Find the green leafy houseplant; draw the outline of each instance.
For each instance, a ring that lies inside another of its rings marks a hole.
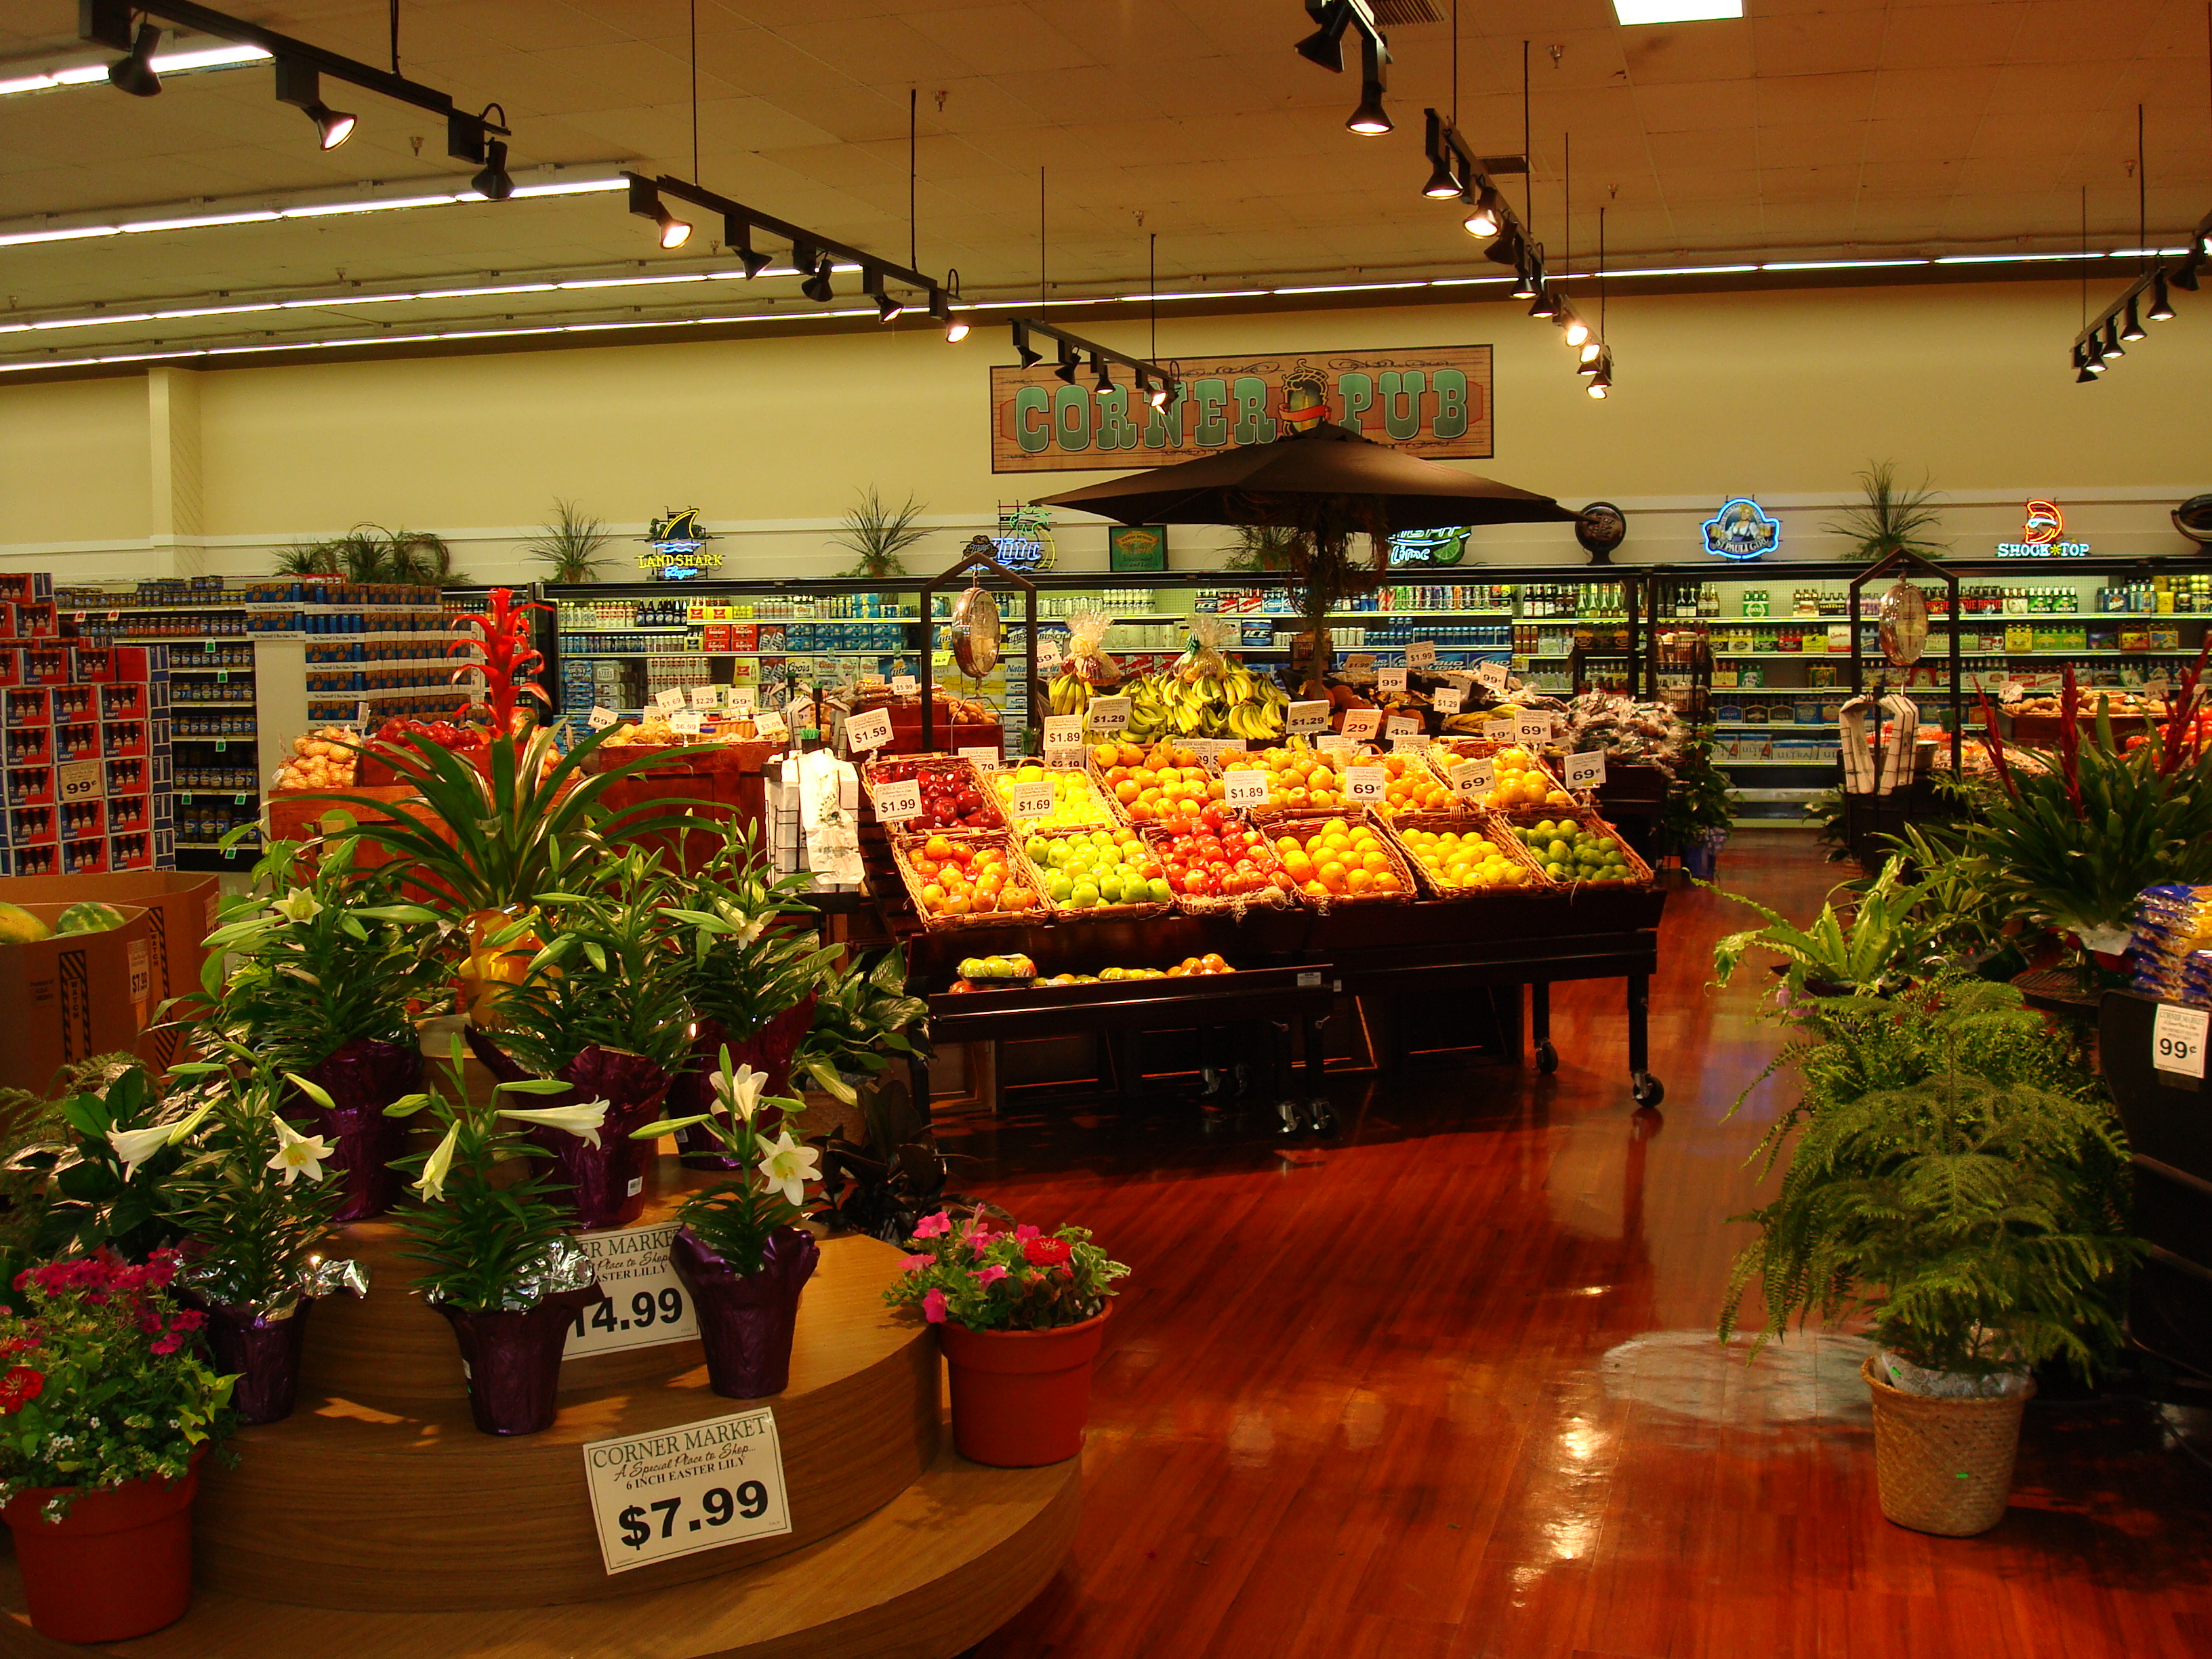
[[[1712,762],[1711,739],[1698,737],[1682,745],[1671,762],[1671,781],[1665,801],[1661,825],[1662,836],[1678,847],[1689,847],[1707,831],[1729,830],[1735,823],[1727,775]]]
[[[2118,1285],[2138,1246],[2124,1231],[2127,1154],[2107,1105],[2057,1050],[2061,1047],[2011,987],[1945,975],[1890,997],[1831,999],[1798,1015],[1817,1038],[1794,1051],[1806,1077],[1806,1100],[1778,1122],[1760,1147],[1768,1166],[1790,1154],[1778,1196],[1738,1219],[1758,1226],[1761,1237],[1736,1259],[1720,1321],[1723,1340],[1731,1335],[1750,1282],[1758,1280],[1771,1334],[1815,1315],[1827,1322],[1863,1314],[1876,1343],[1914,1367],[1982,1382],[2058,1355],[2090,1370],[2118,1346]]]
[[[1226,571],[1275,572],[1288,568],[1298,532],[1287,527],[1269,525],[1233,526],[1231,549],[1220,567]]]
[[[892,1054],[929,1054],[927,1001],[907,994],[903,952],[895,946],[871,963],[857,959],[850,969],[825,968],[817,986],[813,1024],[799,1045],[793,1067],[822,1090],[848,1106],[858,1103],[860,1097],[841,1073],[878,1075],[890,1067]]]
[[[188,1109],[163,1097],[134,1055],[111,1056],[116,1066],[81,1069],[75,1088],[53,1105],[57,1139],[25,1146],[9,1160],[11,1176],[22,1182],[21,1208],[10,1217],[10,1248],[0,1267],[10,1285],[29,1263],[107,1249],[136,1261],[176,1242],[179,1234],[161,1207],[161,1186],[182,1158],[177,1145],[187,1130]]]
[[[712,1103],[707,1112],[649,1123],[630,1132],[635,1139],[647,1141],[693,1127],[705,1130],[735,1170],[732,1175],[688,1194],[678,1209],[679,1221],[741,1275],[762,1272],[764,1245],[778,1229],[793,1226],[803,1217],[804,1184],[818,1177],[818,1152],[793,1140],[787,1126],[805,1109],[799,1100],[765,1096],[766,1075],[734,1064],[726,1046],[710,1078]]]
[[[575,501],[556,499],[552,521],[541,528],[540,533],[525,545],[524,550],[548,568],[545,580],[554,584],[577,585],[596,581],[606,561],[605,551],[612,539],[603,520],[583,513]]]
[[[1779,913],[1740,894],[1723,895],[1760,913],[1767,925],[1723,937],[1715,945],[1714,964],[1717,984],[1728,984],[1750,951],[1759,948],[1781,955],[1788,964],[1784,979],[1793,996],[1854,989],[1875,994],[1894,987],[1926,970],[1936,930],[1919,913],[1926,889],[1906,879],[1906,860],[1893,856],[1864,890],[1836,890],[1845,896],[1844,914],[1839,914],[1835,892],[1825,902],[1818,918],[1802,928]]]
[[[883,1292],[889,1306],[919,1308],[929,1323],[951,1322],[971,1331],[1041,1331],[1082,1323],[1103,1313],[1114,1293],[1113,1281],[1127,1274],[1127,1266],[1110,1260],[1086,1230],[1069,1224],[1048,1236],[1029,1224],[994,1232],[981,1215],[957,1216],[941,1209],[921,1218],[913,1232],[914,1252],[906,1257],[903,1274]]]
[[[362,523],[340,536],[289,548],[276,560],[276,574],[336,576],[359,584],[386,583],[445,586],[469,586],[468,580],[453,570],[450,547],[434,532],[386,529],[373,523]]]
[[[1850,539],[1859,557],[1870,564],[1899,551],[1931,559],[1940,557],[1948,545],[1929,538],[1941,523],[1941,514],[1933,507],[1938,494],[1925,483],[1916,491],[1898,485],[1895,462],[1883,459],[1856,475],[1863,490],[1864,501],[1846,508],[1839,521],[1821,526],[1825,532]]]
[[[858,556],[856,563],[840,575],[879,580],[907,574],[900,555],[922,540],[929,532],[917,522],[927,508],[911,495],[896,508],[888,506],[872,484],[844,517],[840,531],[830,538],[833,544]]]

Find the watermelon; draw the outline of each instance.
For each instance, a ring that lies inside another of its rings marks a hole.
[[[46,923],[27,911],[12,904],[0,902],[0,944],[19,944],[41,941],[50,937],[50,930]]]
[[[123,925],[126,919],[115,907],[100,902],[84,901],[70,905],[55,922],[54,933],[58,936],[107,931]]]

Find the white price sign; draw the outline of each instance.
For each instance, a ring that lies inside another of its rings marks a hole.
[[[753,688],[734,685],[724,688],[724,705],[729,709],[734,711],[749,711],[756,708],[756,696]]]
[[[1455,684],[1438,687],[1431,695],[1432,705],[1440,714],[1449,715],[1458,713],[1462,707],[1465,695],[1462,690]]]
[[[762,740],[784,742],[788,740],[789,730],[781,716],[771,714],[756,715],[755,722],[757,738]]]
[[[1255,768],[1241,768],[1224,773],[1224,802],[1231,808],[1250,808],[1267,805],[1272,796],[1271,776],[1267,771]]]
[[[878,708],[848,718],[844,727],[848,748],[854,752],[872,751],[881,748],[890,741],[892,734],[891,715],[888,708]]]
[[[1385,720],[1383,730],[1384,735],[1394,742],[1419,738],[1423,734],[1423,723],[1419,717],[1413,715],[1392,714]]]
[[[655,696],[655,705],[664,710],[672,710],[683,707],[685,702],[685,696],[683,690],[672,688],[659,691]]]
[[[1363,746],[1337,733],[1327,733],[1316,739],[1316,747],[1325,754],[1348,757],[1358,754]]]
[[[2201,1079],[2205,1074],[2205,1049],[2209,1026],[2212,1026],[2212,1012],[2161,1002],[2155,1010],[2152,1042],[2154,1069]]]
[[[1054,785],[1048,781],[1016,783],[1012,787],[1011,809],[1015,818],[1031,819],[1047,816],[1052,811],[1054,802]]]
[[[1476,667],[1475,680],[1496,691],[1503,691],[1507,684],[1509,675],[1508,665],[1499,661],[1486,661]]]
[[[1346,659],[1345,672],[1350,676],[1364,676],[1375,672],[1375,660],[1372,653],[1364,652],[1349,654]]]
[[[618,1439],[586,1443],[583,1447],[588,1495],[608,1574],[748,1540],[784,1534],[793,1531],[776,1426],[771,1409],[762,1408]]]
[[[721,703],[722,688],[718,684],[702,684],[690,688],[689,696],[691,707],[699,710],[708,710],[719,708]]]
[[[1048,756],[1058,752],[1064,755],[1081,750],[1084,745],[1083,727],[1084,717],[1079,714],[1044,716],[1042,734],[1043,747]]]
[[[1569,756],[1564,761],[1563,781],[1569,790],[1595,789],[1606,782],[1606,751],[1599,750]]]
[[[1485,723],[1486,736],[1501,742],[1511,743],[1516,740],[1518,720],[1511,716],[1490,720]]]
[[[2019,703],[2025,698],[2026,688],[2022,683],[2015,679],[2008,679],[1999,690],[1999,701],[2001,704],[2008,706]]]
[[[1201,760],[1217,760],[1225,754],[1247,752],[1247,744],[1243,738],[1194,738],[1183,740],[1181,746],[1188,749]]]
[[[961,747],[957,752],[961,757],[965,758],[981,767],[988,769],[996,768],[1000,764],[1000,756],[996,746]]]
[[[1044,637],[1037,642],[1036,667],[1040,673],[1059,665],[1062,659],[1062,647],[1057,641],[1051,637]]]
[[[1293,702],[1289,704],[1286,713],[1286,728],[1290,734],[1309,734],[1320,732],[1328,727],[1333,706],[1327,699]]]
[[[918,678],[909,675],[896,675],[890,680],[890,690],[894,695],[902,698],[917,696],[919,692]]]
[[[65,804],[100,799],[104,793],[100,763],[95,759],[60,764],[55,768],[55,780],[58,799]]]
[[[1358,742],[1373,738],[1380,732],[1383,717],[1382,711],[1377,708],[1353,708],[1346,711],[1341,729],[1343,737]]]
[[[611,1299],[577,1312],[563,1351],[563,1360],[695,1338],[698,1335],[696,1310],[670,1259],[670,1248],[678,1228],[672,1223],[580,1236],[576,1241],[598,1267],[598,1281]]]
[[[812,724],[815,705],[814,700],[811,694],[802,693],[791,698],[785,706],[784,714],[787,724],[796,721],[809,725]]]
[[[1343,774],[1346,799],[1355,802],[1381,801],[1384,797],[1387,786],[1387,770],[1380,765],[1363,765],[1346,768]]]
[[[357,710],[355,724],[365,732],[368,729],[372,718],[370,704],[367,699],[362,699],[357,703]]]
[[[1542,743],[1552,736],[1552,721],[1549,717],[1540,715],[1522,715],[1515,723],[1515,738],[1522,743]]]
[[[915,780],[879,784],[874,793],[874,802],[878,819],[887,824],[897,824],[920,816],[922,807],[919,781]]]
[[[696,709],[679,709],[669,714],[669,723],[672,731],[679,736],[697,736],[702,730],[702,715]]]
[[[1132,714],[1133,700],[1125,695],[1093,699],[1086,711],[1086,719],[1091,732],[1103,735],[1118,732],[1125,729]]]
[[[1454,791],[1463,798],[1472,799],[1486,794],[1494,785],[1494,761],[1486,758],[1476,758],[1458,762],[1449,766],[1447,772],[1448,781]]]
[[[1433,666],[1437,660],[1437,649],[1433,641],[1416,640],[1408,643],[1405,650],[1405,662],[1408,667],[1424,667]]]
[[[590,729],[595,732],[604,730],[617,724],[619,717],[612,710],[599,706],[593,706],[587,717],[587,724]]]
[[[1376,674],[1376,686],[1379,692],[1404,692],[1407,687],[1407,670],[1402,666],[1390,666],[1379,669]]]

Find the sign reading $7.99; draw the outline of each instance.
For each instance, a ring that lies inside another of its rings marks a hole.
[[[588,1495],[608,1574],[746,1540],[789,1534],[793,1529],[775,1419],[770,1410],[764,1408],[583,1446]]]

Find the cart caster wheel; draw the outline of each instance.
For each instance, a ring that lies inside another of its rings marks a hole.
[[[1279,1121],[1279,1133],[1284,1136],[1296,1135],[1303,1131],[1304,1121],[1298,1102],[1286,1098],[1279,1102],[1276,1109]]]
[[[1637,1072],[1632,1078],[1632,1096],[1641,1108],[1655,1108],[1664,1099],[1664,1091],[1660,1080],[1648,1072]]]
[[[1535,1049],[1535,1059],[1537,1068],[1541,1074],[1551,1074],[1557,1071],[1559,1065],[1559,1058],[1557,1051],[1552,1042],[1547,1039],[1540,1043]]]
[[[1339,1124],[1332,1103],[1323,1096],[1311,1100],[1306,1109],[1306,1121],[1311,1130],[1317,1134],[1332,1135],[1337,1132]]]
[[[1201,1070],[1200,1095],[1202,1099],[1212,1100],[1224,1093],[1223,1077],[1216,1069],[1209,1066]]]

